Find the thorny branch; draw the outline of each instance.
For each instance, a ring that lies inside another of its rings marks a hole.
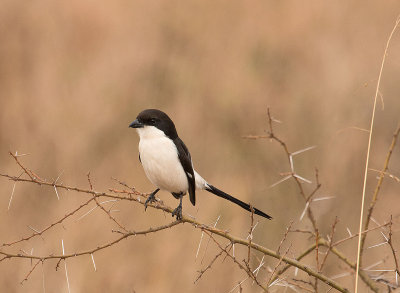
[[[307,211],[307,215],[309,219],[312,224],[315,234],[317,234],[317,225],[312,209],[309,208],[313,195],[314,196],[321,186],[319,182],[318,171],[316,168],[316,186],[314,190],[313,190],[307,195],[304,189],[301,177],[295,172],[293,165],[293,156],[295,153],[290,152],[288,147],[286,143],[275,134],[273,130],[273,122],[274,120],[270,112],[269,107],[267,110],[268,123],[269,131],[266,133],[269,135],[255,136],[244,136],[244,138],[252,139],[267,138],[275,141],[279,143],[282,147],[286,155],[291,171],[287,173],[290,177],[294,179],[298,187],[300,195],[301,195],[305,202]],[[307,150],[312,148],[312,147],[305,149]]]
[[[249,267],[248,263],[244,260],[242,261],[246,264],[245,265],[241,264],[237,259],[226,250],[226,248],[222,247],[219,242],[215,239],[209,231],[206,232],[219,248],[220,250],[225,252],[225,254],[235,262],[240,268],[242,270],[246,272],[250,278],[254,280],[260,288],[267,292],[268,291],[267,287],[263,286],[258,280],[254,273]],[[251,246],[250,241],[249,242],[249,246]]]
[[[139,198],[146,195],[133,190],[121,190],[109,189],[113,193],[107,192],[98,192],[94,190],[68,186],[61,183],[51,183],[33,177],[28,179],[6,174],[0,174],[1,177],[7,178],[15,182],[22,182],[57,188],[91,195],[91,198],[79,207],[49,226],[44,230],[16,241],[4,244],[0,246],[0,255],[4,256],[0,260],[1,261],[8,259],[28,259],[37,260],[43,262],[50,259],[55,259],[60,261],[75,257],[86,255],[92,255],[97,252],[112,246],[127,238],[139,235],[145,235],[149,233],[153,233],[173,227],[179,224],[188,223],[203,231],[207,231],[209,235],[214,234],[229,240],[232,245],[237,244],[245,247],[249,247],[253,250],[272,257],[296,267],[310,275],[319,279],[325,283],[341,292],[349,292],[344,288],[334,281],[310,268],[306,265],[295,260],[279,254],[272,250],[262,246],[249,240],[233,236],[229,232],[206,225],[184,215],[181,221],[175,221],[165,225],[140,231],[117,232],[122,235],[112,241],[88,250],[67,254],[53,254],[40,256],[38,255],[30,255],[19,253],[14,253],[4,250],[5,247],[11,247],[15,244],[39,235],[53,227],[58,223],[62,223],[67,218],[71,216],[95,199],[102,197],[136,202],[143,205],[144,201]],[[172,214],[173,209],[159,202],[149,204],[150,207]],[[251,271],[247,266],[238,262],[240,267],[247,272]],[[253,275],[252,279],[257,282],[264,288],[266,287]]]
[[[205,272],[210,270],[220,256],[224,255],[236,263],[241,270],[261,288],[267,292],[271,286],[277,285],[293,288],[297,287],[309,292],[318,292],[318,280],[341,292],[349,292],[346,288],[324,274],[328,254],[331,253],[355,271],[356,265],[341,251],[337,247],[341,244],[355,238],[357,234],[332,242],[338,219],[333,223],[330,234],[326,238],[320,235],[317,221],[314,215],[310,204],[321,185],[318,176],[318,169],[315,173],[316,179],[316,185],[308,194],[304,189],[301,177],[296,174],[293,165],[292,155],[299,152],[290,153],[286,144],[274,134],[272,124],[274,120],[268,111],[269,131],[268,136],[253,136],[248,138],[269,138],[278,142],[283,148],[287,156],[291,171],[290,176],[296,181],[301,197],[305,200],[307,215],[313,227],[313,231],[306,231],[299,229],[292,229],[293,222],[288,226],[276,252],[254,242],[253,238],[254,228],[258,223],[254,224],[254,213],[251,213],[251,223],[248,238],[244,239],[237,237],[226,231],[202,223],[191,217],[184,215],[182,220],[139,231],[133,231],[123,226],[111,213],[111,209],[106,209],[100,199],[104,198],[108,201],[132,201],[143,205],[147,194],[142,193],[122,182],[115,179],[123,188],[122,190],[114,189],[109,189],[109,192],[99,192],[94,190],[92,181],[88,172],[87,177],[90,189],[81,188],[65,185],[56,181],[50,182],[43,179],[21,163],[17,155],[10,152],[11,155],[27,177],[2,174],[0,176],[9,179],[15,183],[24,183],[35,184],[91,196],[91,197],[77,207],[43,229],[13,241],[0,244],[0,263],[7,259],[28,259],[36,261],[21,283],[26,281],[39,264],[51,259],[58,260],[57,266],[68,258],[90,255],[93,260],[93,254],[117,244],[122,240],[136,236],[158,232],[182,224],[187,223],[207,234],[217,246],[219,251],[204,269],[200,270],[196,282],[201,279]],[[113,231],[120,235],[113,240],[91,249],[68,254],[31,255],[26,253],[17,253],[9,251],[15,245],[21,242],[28,241],[49,231],[54,227],[75,215],[93,201],[107,216],[121,230]],[[309,234],[314,237],[314,243],[295,258],[288,257],[289,248],[293,247],[291,242],[283,254],[279,253],[283,244],[287,240],[289,233]],[[389,232],[388,243],[391,249],[396,266],[395,270],[399,275],[399,266],[392,238],[392,220],[389,222],[370,229],[367,224],[365,229],[362,233],[364,239],[368,233],[389,225]],[[398,287],[383,278],[377,279],[371,278],[366,271],[360,270],[359,274],[364,283],[374,292],[379,292],[377,283],[390,284],[391,288]],[[389,160],[393,151],[400,127],[395,133],[387,158],[375,191],[371,210],[371,214],[378,197],[377,197],[383,177],[387,173]],[[302,282],[314,288],[312,290],[300,284],[296,278],[281,277],[290,267],[294,267],[310,276],[310,280]],[[319,246],[327,249],[321,260],[317,260],[316,270],[301,261],[312,252],[319,252]],[[265,267],[264,256],[275,258],[277,262],[266,278],[258,277],[258,272]],[[234,253],[235,244],[247,248],[247,259],[239,261]],[[149,204],[149,207],[170,213],[174,210],[160,201],[156,202]],[[260,253],[263,257],[257,268],[251,268],[250,258],[253,253]],[[222,245],[215,236],[230,240],[227,245]],[[242,281],[239,286],[241,288]]]
[[[98,200],[94,195],[93,199],[98,207],[105,213],[106,213],[110,220],[114,222],[117,226],[126,232],[128,232],[128,230],[113,217],[110,212],[105,209],[101,203],[100,204]],[[91,172],[87,173],[87,177],[90,188],[90,190],[93,190],[93,185],[90,177],[90,173]]]
[[[400,277],[400,269],[397,254],[396,256],[396,251],[394,247],[393,242],[392,236],[393,236],[392,226],[393,222],[392,221],[392,217],[391,217],[389,225],[389,236],[387,242],[389,245],[391,249],[393,256],[393,258],[395,263],[395,267],[396,277]]]
[[[338,243],[332,243],[333,234],[337,223],[337,218],[332,227],[331,237],[327,239],[320,237],[317,222],[310,206],[312,199],[321,186],[319,182],[318,170],[316,168],[316,187],[307,195],[303,187],[301,177],[296,174],[293,165],[293,154],[299,153],[297,152],[291,153],[286,143],[275,135],[273,129],[273,119],[268,108],[267,112],[269,132],[268,130],[267,135],[258,135],[244,136],[244,138],[253,139],[263,139],[267,138],[278,142],[282,147],[288,159],[291,171],[287,177],[280,181],[280,183],[290,176],[294,179],[298,187],[300,194],[305,201],[305,210],[307,211],[307,215],[313,227],[314,232],[308,231],[303,231],[315,236],[315,243],[297,258],[298,261],[316,249],[316,266],[320,272],[326,261],[327,255],[331,251],[354,270],[356,270],[356,265],[349,260],[346,256],[335,247]],[[365,226],[364,233],[362,231],[363,243],[368,232],[371,231],[368,224],[372,214],[373,209],[376,203],[378,194],[384,177],[388,169],[388,164],[392,154],[400,131],[400,126],[394,133],[392,142],[385,161],[384,168],[380,173],[380,177],[376,187],[373,199],[371,203],[366,225]],[[359,271],[359,275],[366,285],[374,292],[378,292],[378,289],[371,278],[364,271]],[[319,264],[319,247],[320,245],[328,247],[328,249],[321,264]],[[291,265],[287,265],[281,270],[278,273],[271,281],[275,281],[279,275],[285,272]],[[315,291],[318,291],[317,283],[318,279],[316,277],[313,286]],[[341,243],[356,237],[353,235],[340,241]],[[304,149],[307,150],[313,148],[311,147]],[[295,230],[295,232],[300,232],[299,230]]]
[[[395,146],[400,132],[400,128],[399,126],[395,132],[394,132],[391,144],[388,151],[384,164],[383,168],[380,173],[378,181],[376,186],[374,192],[368,211],[364,226],[364,230],[368,230],[373,211],[378,199],[378,195],[382,185],[386,172],[388,171],[390,159],[391,159],[393,152]],[[360,267],[362,263],[362,255],[364,250],[365,242],[367,234],[363,234],[361,239],[360,250]]]
[[[116,244],[122,240],[132,236],[149,234],[166,229],[182,223],[190,223],[196,228],[222,237],[229,240],[232,244],[238,244],[246,247],[250,246],[254,250],[258,251],[269,256],[279,259],[286,263],[296,267],[317,278],[341,292],[348,292],[348,290],[342,287],[334,281],[323,275],[313,270],[306,265],[287,257],[283,257],[274,251],[253,242],[250,244],[248,240],[233,236],[229,232],[206,225],[184,215],[181,221],[175,221],[166,225],[141,231],[132,231],[128,233],[119,232],[123,235],[111,242],[110,242],[89,250],[63,255],[53,255],[43,256],[27,255],[19,253],[10,253],[0,249],[0,254],[4,256],[1,260],[14,258],[35,259],[43,261],[51,259],[55,259],[64,260],[68,258],[76,257],[84,255],[90,255]],[[145,203],[138,198],[131,197],[133,191],[118,191],[116,192],[126,194],[129,196],[119,196],[114,194],[103,192],[98,192],[59,184],[56,188],[63,188],[67,190],[75,190],[76,192],[90,194],[96,197],[118,198],[119,199],[137,202],[143,205]],[[27,182],[52,186],[52,184],[43,183],[35,180],[20,178],[13,176],[2,174],[0,176],[5,177],[18,182]],[[148,206],[171,214],[173,210],[172,208],[160,203],[152,203]]]
[[[322,261],[319,268],[319,271],[322,272],[322,270],[325,264],[329,253],[332,249],[333,243],[333,238],[335,231],[336,226],[338,222],[338,218],[336,217],[334,222],[332,226],[331,232],[329,236],[328,241],[329,244],[327,252],[326,252]]]
[[[59,261],[75,257],[94,254],[94,253],[112,246],[118,243],[122,240],[132,236],[145,235],[167,229],[175,226],[181,223],[181,221],[175,221],[168,224],[160,226],[156,228],[150,228],[145,230],[139,231],[131,231],[127,233],[120,232],[118,233],[123,235],[114,240],[105,244],[101,245],[89,250],[67,254],[56,255],[54,254],[43,256],[27,255],[19,253],[10,253],[0,250],[0,255],[5,256],[0,260],[15,258],[38,260],[43,261],[51,259],[58,259]]]
[[[199,274],[195,281],[193,282],[195,283],[200,279],[207,270],[211,269],[212,266],[219,257],[225,252],[228,247],[232,245],[230,242],[224,249],[225,250],[222,250],[214,257],[206,268],[198,272]]]

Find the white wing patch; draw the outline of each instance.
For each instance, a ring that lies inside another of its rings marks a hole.
[[[205,179],[203,178],[194,170],[196,186],[196,189],[204,190],[208,185]]]

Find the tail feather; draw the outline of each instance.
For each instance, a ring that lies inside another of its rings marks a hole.
[[[245,203],[238,199],[226,193],[211,185],[207,183],[204,188],[206,190],[218,196],[228,200],[238,205],[244,209],[251,212],[251,210],[250,205]],[[272,217],[265,213],[260,210],[253,207],[254,211],[254,213],[268,219],[272,219]]]

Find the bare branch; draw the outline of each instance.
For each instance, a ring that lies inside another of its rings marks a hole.
[[[369,131],[369,137],[368,141],[366,158],[364,176],[362,197],[361,202],[361,206],[359,226],[359,238],[357,250],[356,272],[355,283],[355,293],[359,292],[358,291],[358,272],[361,265],[363,248],[366,236],[360,234],[363,227],[363,218],[365,202],[366,187],[369,164],[370,153],[371,145],[373,130],[375,119],[375,115],[377,99],[378,95],[380,91],[380,84],[382,76],[384,66],[386,59],[387,53],[391,39],[398,26],[400,22],[400,16],[398,16],[394,26],[388,38],[382,59],[380,70],[376,87],[371,119]],[[389,163],[391,152],[390,150],[385,165]],[[376,189],[376,196],[379,191],[380,187],[379,182]],[[376,205],[371,203],[370,207],[370,211],[368,213],[372,212],[373,206]],[[364,230],[368,230],[368,223],[364,226]],[[394,143],[397,138],[396,134],[393,139]],[[370,214],[367,218],[367,223],[369,220]],[[386,167],[384,167],[384,171],[386,171]],[[374,202],[374,200],[371,201]]]
[[[364,230],[368,230],[371,218],[373,211],[378,199],[378,195],[386,173],[388,169],[390,160],[395,146],[400,132],[400,128],[399,126],[395,132],[394,132],[391,144],[388,151],[384,164],[383,169],[381,170],[379,178],[370,204],[365,222],[364,226]],[[362,255],[364,249],[365,243],[365,241],[367,234],[363,234],[361,238],[360,249],[360,254]],[[360,259],[360,263],[362,263],[361,257]]]
[[[389,236],[387,242],[389,245],[391,249],[393,256],[393,257],[395,264],[396,278],[399,276],[400,276],[400,272],[398,259],[396,254],[396,250],[394,248],[392,236],[393,235],[392,230],[392,215],[391,217],[389,227]]]

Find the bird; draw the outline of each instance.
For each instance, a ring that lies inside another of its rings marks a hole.
[[[156,201],[155,195],[159,190],[164,190],[170,193],[177,199],[179,199],[179,205],[172,211],[172,217],[176,216],[177,221],[182,219],[182,199],[185,194],[189,193],[189,199],[193,206],[196,204],[196,190],[205,190],[219,197],[223,198],[236,204],[244,209],[267,219],[272,219],[271,216],[256,208],[230,195],[210,184],[194,170],[193,164],[189,150],[178,134],[174,123],[168,115],[162,111],[157,109],[147,109],[140,112],[129,127],[136,129],[139,136],[139,159],[147,177],[156,188],[147,198],[144,205],[146,210],[149,203]]]

